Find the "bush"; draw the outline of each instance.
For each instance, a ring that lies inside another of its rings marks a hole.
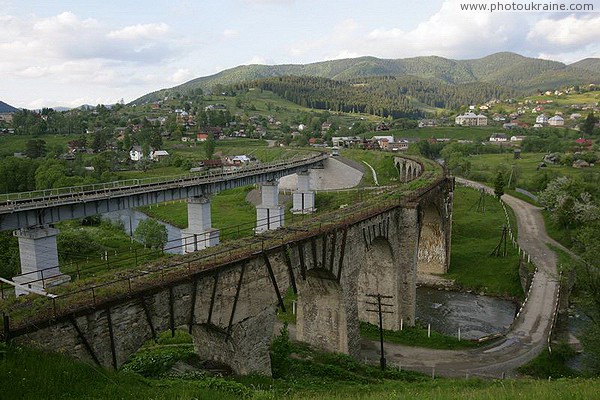
[[[289,339],[288,323],[284,323],[279,335],[274,340],[271,347],[271,361],[273,378],[285,378],[289,373],[291,364],[290,357],[292,350],[292,346]]]
[[[161,249],[165,246],[168,236],[167,227],[152,219],[147,219],[140,222],[134,233],[135,238],[142,243],[145,247]]]
[[[88,254],[101,251],[102,247],[96,243],[89,233],[83,228],[62,231],[57,237],[57,245],[60,256],[66,257],[76,255]]]

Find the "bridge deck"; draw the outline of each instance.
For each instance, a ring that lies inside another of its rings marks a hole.
[[[322,153],[299,159],[295,159],[245,167],[234,171],[208,171],[203,173],[176,177],[139,179],[83,186],[62,188],[40,191],[9,194],[0,197],[0,230],[17,229],[47,223],[53,223],[65,220],[84,217],[100,213],[176,200],[196,195],[213,193],[232,188],[278,178],[298,172],[316,165],[327,159],[328,155]]]

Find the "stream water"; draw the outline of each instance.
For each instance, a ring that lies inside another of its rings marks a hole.
[[[419,287],[417,293],[416,318],[426,324],[431,324],[432,330],[457,337],[459,326],[461,331],[461,337],[467,339],[476,339],[489,335],[506,331],[512,322],[517,310],[517,305],[511,301],[489,296],[480,295],[472,293],[455,292]]]
[[[126,209],[102,214],[102,217],[115,222],[120,221],[122,222],[125,229],[125,232],[132,236],[136,229],[140,221],[150,218],[149,216],[139,211],[132,209]],[[165,248],[165,252],[173,254],[181,254],[183,253],[181,245],[181,229],[169,224],[159,221],[158,222],[167,227],[168,237],[168,242]]]

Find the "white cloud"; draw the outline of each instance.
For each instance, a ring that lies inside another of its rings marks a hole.
[[[155,39],[169,32],[169,27],[164,23],[159,23],[157,24],[139,24],[125,27],[119,30],[112,31],[107,34],[107,37],[111,39],[124,40],[154,39]]]
[[[593,42],[597,42],[600,37],[600,15],[594,16],[588,15],[584,15],[578,18],[573,14],[561,19],[550,19],[548,18],[537,21],[527,36],[528,40],[535,41],[541,44],[555,46],[562,48],[576,48]]]
[[[222,34],[223,34],[223,37],[227,39],[235,38],[239,36],[239,31],[232,29],[225,29]]]
[[[179,84],[187,81],[193,78],[194,74],[188,69],[183,69],[181,68],[176,71],[169,77],[169,81],[175,84]]]
[[[250,65],[254,64],[265,65],[273,63],[271,62],[273,61],[261,56],[256,55],[251,58],[251,59],[244,63],[242,64],[246,65]]]

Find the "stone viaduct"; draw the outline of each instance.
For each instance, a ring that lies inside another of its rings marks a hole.
[[[384,318],[385,329],[398,330],[402,320],[405,325],[414,325],[417,270],[444,273],[449,265],[452,208],[453,178],[442,177],[406,196],[390,196],[368,212],[350,214],[321,228],[309,229],[293,240],[256,251],[247,257],[189,274],[145,289],[114,296],[109,300],[58,315],[50,319],[10,329],[10,341],[64,352],[83,360],[91,361],[103,366],[118,368],[144,343],[164,331],[185,327],[192,335],[196,351],[201,358],[219,361],[229,365],[238,374],[260,373],[271,375],[269,349],[275,326],[277,310],[284,308],[283,297],[289,288],[297,294],[297,339],[322,350],[349,354],[358,358],[360,350],[359,321],[376,322],[376,315],[366,312],[367,293],[394,296],[385,302],[394,304]]]

